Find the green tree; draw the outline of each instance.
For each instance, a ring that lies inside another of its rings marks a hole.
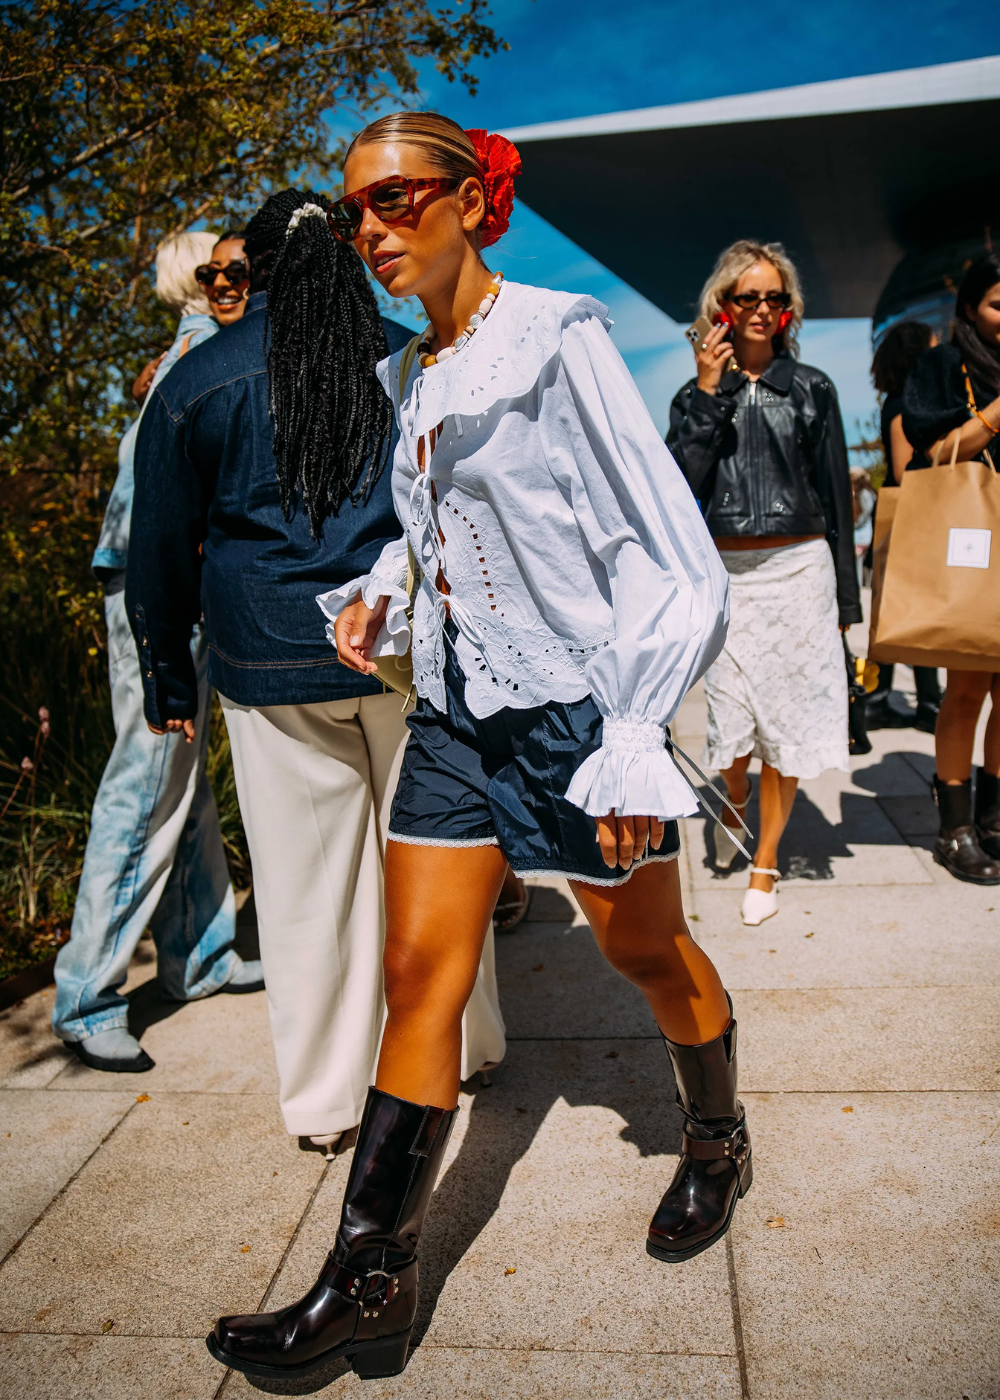
[[[125,389],[143,363],[172,337],[170,318],[154,300],[149,272],[158,246],[171,233],[201,222],[217,229],[242,221],[270,190],[294,183],[331,188],[343,150],[331,131],[356,127],[379,102],[417,99],[419,65],[428,63],[474,90],[472,62],[500,48],[483,0],[364,0],[0,0],[0,577],[0,976],[50,951],[68,929],[93,795],[111,743],[101,592],[88,567],[125,422],[136,411]],[[214,780],[238,882],[248,879],[223,729],[212,729]]]
[[[442,73],[474,89],[471,61],[501,46],[487,22],[486,0],[459,0],[454,10],[413,0],[110,0],[34,0],[0,6],[0,333],[3,339],[3,372],[0,376],[0,435],[8,462],[83,471],[109,459],[126,410],[120,386],[145,360],[148,347],[168,340],[169,328],[152,298],[147,274],[162,238],[199,221],[222,224],[270,189],[300,180],[330,186],[342,152],[328,125],[333,114],[362,112],[392,95],[407,100],[417,95],[417,61],[431,59]]]

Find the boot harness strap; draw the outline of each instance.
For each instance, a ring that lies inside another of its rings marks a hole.
[[[749,1134],[744,1121],[734,1133],[724,1138],[707,1141],[693,1138],[685,1131],[682,1138],[682,1152],[695,1160],[707,1161],[728,1159],[734,1162],[738,1170],[742,1168],[749,1154],[750,1146]]]
[[[414,1259],[391,1273],[381,1270],[352,1270],[346,1266],[333,1264],[325,1279],[328,1286],[346,1298],[356,1302],[364,1317],[378,1317],[380,1311],[400,1294],[416,1286],[418,1262]],[[373,1281],[384,1280],[384,1285],[377,1282],[372,1288]]]

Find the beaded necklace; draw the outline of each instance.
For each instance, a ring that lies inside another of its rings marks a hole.
[[[451,346],[442,348],[436,355],[431,352],[431,339],[426,337],[421,340],[418,346],[417,354],[420,367],[424,369],[453,356],[465,346],[483,323],[495,303],[503,281],[503,273],[497,272],[494,277],[489,289],[464,331],[458,335]]]

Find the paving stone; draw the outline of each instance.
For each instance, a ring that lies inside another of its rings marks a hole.
[[[52,1033],[51,1023],[53,988],[45,988],[0,1013],[0,1088],[43,1088],[65,1069],[73,1056]]]
[[[421,1298],[416,1333],[433,1347],[734,1355],[735,1347],[724,1250],[707,1251],[680,1269],[662,1265],[645,1254],[647,1223],[674,1171],[680,1143],[680,1117],[674,1105],[674,1086],[661,1043],[651,1041],[513,1044],[492,1088],[466,1096],[421,1244]],[[268,1306],[281,1306],[298,1298],[314,1281],[337,1228],[347,1159],[324,1182],[278,1280]]]
[[[159,998],[155,981],[150,978],[133,990],[130,1000],[130,1028],[156,1063],[154,1069],[139,1075],[114,1075],[115,1080],[139,1093],[163,1091],[274,1095],[276,1116],[277,1078],[265,992],[237,995],[221,993],[206,999],[180,1004]],[[57,1089],[107,1089],[108,1074],[88,1068],[74,1058],[50,1087]]]
[[[135,1102],[134,1094],[118,1092],[54,1095],[43,1090],[0,1090],[0,1259],[48,1205]]]
[[[952,880],[941,886],[867,886],[862,892],[836,884],[792,884],[780,890],[778,915],[753,929],[742,924],[739,911],[747,881],[745,873],[708,890],[698,890],[692,932],[712,958],[728,988],[962,986],[997,983],[1000,971],[997,954],[1000,931],[1000,889],[994,890],[995,904],[986,904],[982,889]]]
[[[588,1352],[495,1350],[424,1345],[415,1350],[403,1375],[387,1380],[360,1380],[350,1373],[316,1393],[325,1397],[356,1397],[361,1400],[489,1400],[509,1397],[524,1400],[666,1400],[740,1400],[738,1362],[732,1357],[673,1355],[658,1353],[632,1355]],[[261,1395],[245,1378],[233,1373],[224,1391],[224,1400]]]
[[[996,1140],[1000,1114],[1000,1094],[842,1094],[747,1096],[754,1142],[755,1184],[736,1212],[732,1234],[751,1395],[772,1400],[869,1400],[943,1400],[1000,1398],[1000,1215],[997,1208]],[[769,1229],[768,1218],[781,1218],[783,1226]]]
[[[740,1069],[743,1088],[749,1091],[980,1091],[1000,1088],[1000,986],[977,987],[773,991],[744,989],[735,999],[740,1031]]]
[[[903,837],[908,839],[912,837],[936,837],[940,827],[940,819],[935,803],[928,795],[903,797],[899,796],[878,798],[879,805]]]
[[[0,1330],[99,1334],[110,1317],[119,1333],[152,1336],[205,1336],[220,1311],[254,1311],[295,1230],[325,1164],[319,1154],[303,1153],[284,1133],[271,1095],[159,1094],[137,1105],[0,1270]]]
[[[843,885],[904,885],[930,882],[918,858],[879,803],[871,795],[830,784],[822,795],[825,813],[819,802],[821,791],[811,786],[798,792],[792,814],[781,844],[779,861],[784,883],[836,881]],[[712,867],[707,842],[714,854],[714,834],[707,831],[708,819],[688,818],[683,825],[695,887],[710,890],[719,878]],[[756,797],[752,798],[746,820],[753,832],[760,830]],[[740,856],[733,869],[745,877],[746,861]]]
[[[207,1351],[203,1340],[184,1337],[154,1338],[121,1337],[111,1334],[92,1336],[44,1336],[27,1334],[0,1336],[0,1396],[5,1400],[212,1400],[218,1385],[220,1370]]]
[[[603,1036],[656,1035],[655,1024],[643,995],[611,967],[599,952],[588,925],[542,924],[523,925],[515,934],[496,941],[498,983],[509,1041],[525,1038],[599,1038]]]

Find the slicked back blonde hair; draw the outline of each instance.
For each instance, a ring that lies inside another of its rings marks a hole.
[[[769,262],[781,276],[783,290],[791,294],[792,320],[783,333],[783,344],[793,356],[799,356],[798,333],[804,314],[804,301],[797,271],[782,243],[761,243],[754,240],[743,239],[735,242],[720,254],[713,269],[702,290],[700,306],[701,314],[711,322],[744,273],[759,261]]]
[[[156,295],[160,301],[180,315],[199,313],[210,314],[210,307],[207,297],[195,278],[195,269],[199,266],[208,263],[218,239],[215,234],[205,231],[186,231],[166,241],[160,248],[156,257]]]
[[[401,111],[381,117],[364,128],[353,141],[347,153],[347,158],[356,147],[379,142],[394,141],[414,145],[421,149],[434,169],[447,177],[462,180],[472,177],[482,182],[483,174],[474,146],[463,128],[450,118],[434,112]]]

